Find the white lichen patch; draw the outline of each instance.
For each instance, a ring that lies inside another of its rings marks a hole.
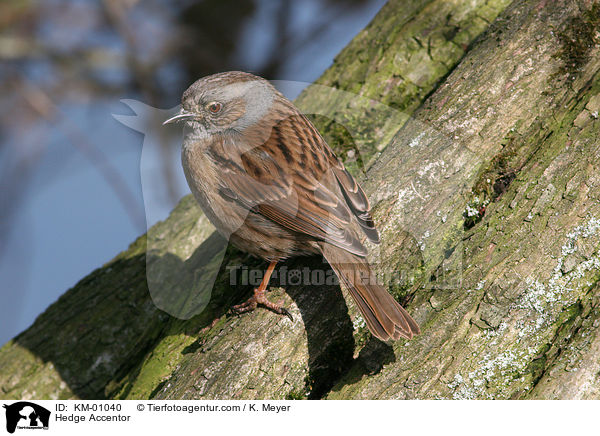
[[[89,371],[93,371],[94,370],[101,365],[108,365],[112,362],[113,358],[113,356],[106,352],[102,352],[96,359],[89,369]]]
[[[353,328],[355,331],[359,329],[360,328],[366,327],[366,323],[364,319],[359,315],[358,315],[354,318],[353,323]]]
[[[566,258],[577,251],[577,243],[581,238],[586,239],[596,236],[600,233],[600,220],[592,215],[587,222],[574,228],[567,236],[567,240],[561,248],[561,255],[553,271],[553,275],[548,283],[552,286],[559,286],[561,279],[572,282],[583,277],[589,271],[599,269],[600,257],[599,253],[578,264],[572,272],[565,276],[562,276],[561,272]]]
[[[441,173],[445,172],[446,167],[446,163],[442,160],[439,161],[429,162],[418,169],[417,173],[419,177],[427,177],[430,181],[434,181],[441,177]]]
[[[516,303],[511,306],[511,310],[516,309],[525,309],[527,314],[533,314],[533,316],[518,321],[517,325],[520,337],[529,336],[554,321],[553,304],[563,297],[563,289],[560,287],[551,287],[547,286],[535,279],[528,277],[526,280],[527,286],[527,290]]]
[[[486,349],[488,349],[482,357],[475,353],[474,357],[478,360],[477,367],[465,375],[456,374],[452,382],[447,385],[452,391],[452,398],[457,400],[464,399],[498,399],[510,397],[512,384],[515,374],[521,374],[526,370],[527,366],[537,351],[530,347],[524,349],[518,346],[516,341],[512,340],[507,341],[505,335],[514,336],[514,331],[510,331],[507,323],[502,322],[497,329],[486,329],[482,334],[487,340]],[[494,352],[501,342],[510,344],[509,348],[497,354]],[[526,380],[522,376],[518,381],[522,383]]]
[[[397,195],[397,199],[398,203],[402,204],[411,201],[416,197],[415,193],[412,188],[406,188],[408,189],[403,189],[399,191]]]
[[[468,217],[471,217],[479,215],[479,213],[478,209],[471,207],[473,206],[467,205],[465,212]]]
[[[419,145],[420,141],[426,133],[422,132],[421,133],[411,140],[408,145],[412,148]]]
[[[487,329],[484,331],[484,335],[488,338],[493,338],[498,336],[502,336],[506,330],[508,326],[509,325],[505,322],[501,322],[498,327],[499,328],[493,329]]]
[[[473,352],[474,369],[455,374],[453,380],[446,386],[451,390],[453,399],[492,399],[509,398],[515,391],[515,384],[526,390],[530,388],[527,378],[528,365],[534,360],[543,347],[552,337],[554,332],[551,326],[559,320],[560,313],[567,307],[575,303],[586,287],[591,286],[590,280],[584,280],[591,274],[600,274],[600,254],[597,250],[594,255],[579,263],[568,274],[563,274],[562,267],[567,256],[571,255],[577,251],[578,241],[583,238],[599,237],[600,233],[600,219],[590,216],[586,222],[576,227],[566,235],[566,240],[548,281],[544,282],[534,277],[527,278],[525,292],[510,306],[509,311],[519,311],[516,322],[509,324],[502,322],[497,329],[487,329],[480,333],[483,339],[482,352]]]
[[[562,270],[566,258],[577,251],[577,241],[581,238],[589,238],[598,234],[600,229],[600,220],[592,216],[583,224],[576,227],[566,235],[567,239],[561,249],[561,253],[553,270],[550,278],[546,284],[532,277],[526,278],[527,290],[511,307],[511,309],[525,309],[526,318],[519,321],[520,337],[533,334],[556,321],[558,314],[566,307],[574,303],[577,298],[578,287],[576,281],[582,278],[590,271],[600,271],[600,258],[598,254],[578,264],[567,274],[563,274]],[[559,300],[562,304],[556,304]]]
[[[444,130],[448,132],[448,136],[454,137],[454,139],[458,139],[462,136],[470,136],[475,135],[481,130],[484,121],[483,117],[473,116],[465,119],[454,118],[446,122]]]
[[[465,215],[468,217],[472,217],[479,216],[480,214],[480,209],[483,207],[487,206],[489,204],[489,200],[482,200],[478,197],[474,197],[466,206],[465,211]]]

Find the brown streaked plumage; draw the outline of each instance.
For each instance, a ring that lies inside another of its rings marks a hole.
[[[383,340],[409,338],[419,333],[419,326],[382,286],[371,280],[374,276],[365,258],[367,251],[360,238],[362,231],[372,242],[379,243],[379,236],[370,214],[370,204],[365,194],[310,121],[264,79],[245,72],[226,72],[202,78],[189,87],[182,97],[182,112],[164,123],[184,120],[187,128],[182,151],[182,162],[187,181],[194,195],[209,219],[221,233],[239,248],[270,262],[265,278],[250,301],[233,308],[239,312],[251,310],[261,304],[279,313],[288,314],[285,309],[268,301],[263,293],[276,262],[297,255],[322,254],[350,292],[373,335]]]

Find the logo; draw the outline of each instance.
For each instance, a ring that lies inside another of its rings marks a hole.
[[[31,402],[23,401],[3,406],[6,410],[6,428],[9,433],[14,433],[16,429],[48,429],[50,414],[51,412],[43,407]]]

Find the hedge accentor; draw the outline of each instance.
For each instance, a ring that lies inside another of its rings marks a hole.
[[[369,201],[363,191],[309,120],[265,79],[243,72],[226,72],[205,77],[192,84],[183,94],[181,112],[164,123],[184,121],[187,127],[182,150],[182,162],[186,178],[192,192],[207,216],[221,234],[237,247],[270,262],[262,282],[248,301],[233,308],[237,313],[252,310],[260,304],[280,314],[288,314],[286,309],[267,300],[265,290],[276,263],[291,256],[321,254],[349,290],[373,335],[383,340],[414,337],[419,331],[419,326],[382,286],[375,283],[373,273],[365,258],[367,251],[360,239],[361,230],[372,242],[379,243],[379,236],[371,217]]]

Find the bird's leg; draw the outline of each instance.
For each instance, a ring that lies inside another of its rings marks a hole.
[[[282,303],[277,304],[273,303],[266,298],[266,288],[269,282],[270,278],[277,263],[276,261],[272,261],[269,265],[265,274],[258,288],[255,288],[253,296],[243,303],[232,307],[232,311],[238,314],[251,311],[257,308],[259,304],[276,313],[287,316],[291,320],[293,321],[293,317],[287,309],[282,306]]]

